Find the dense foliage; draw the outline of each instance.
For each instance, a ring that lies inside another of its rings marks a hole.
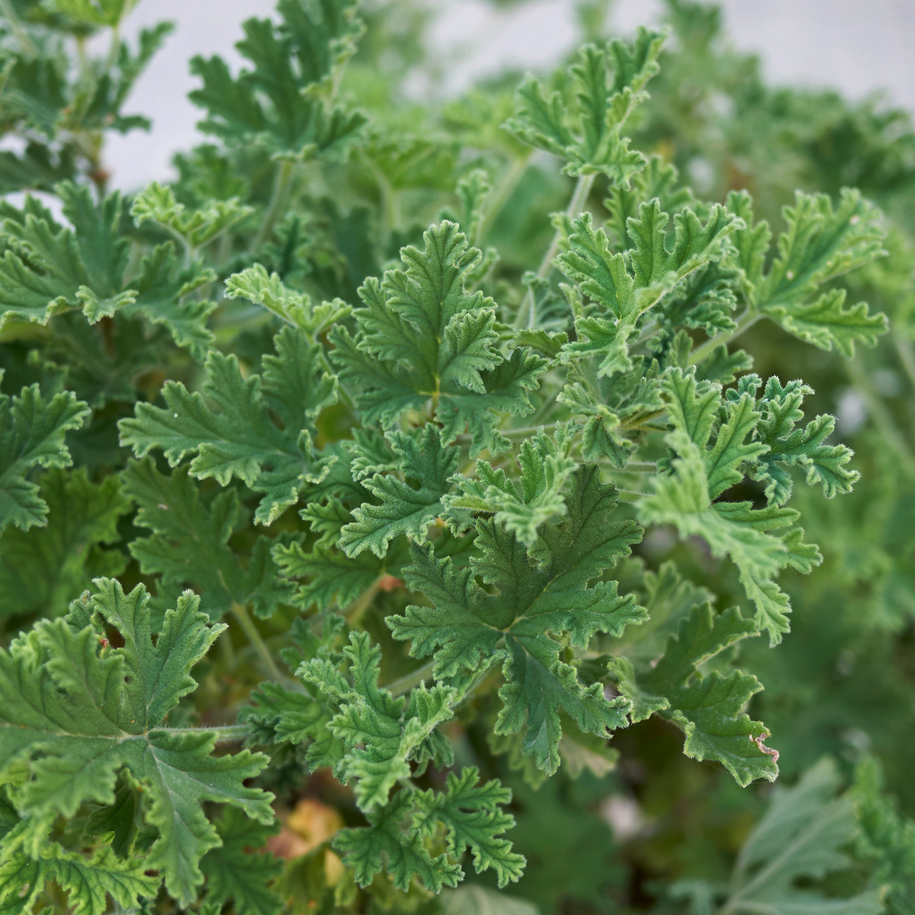
[[[913,619],[915,615],[915,295],[915,136],[907,116],[879,104],[766,86],[755,60],[729,50],[715,8],[667,0],[665,29],[607,38],[605,2],[578,5],[583,47],[552,76],[504,75],[448,99],[442,65],[425,57],[425,8],[406,1],[278,0],[275,16],[241,24],[240,69],[216,57],[191,60],[205,143],[175,157],[175,180],[126,194],[109,189],[104,136],[149,126],[127,103],[131,87],[170,30],[167,24],[121,39],[131,0],[4,0],[0,5],[0,186],[0,707],[0,913],[136,911],[278,915],[282,912],[627,913],[915,914]]]

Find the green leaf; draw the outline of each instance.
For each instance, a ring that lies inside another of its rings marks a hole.
[[[884,911],[880,890],[873,889],[853,896],[838,896],[826,892],[820,881],[828,874],[854,869],[853,861],[842,850],[854,837],[857,831],[852,801],[847,797],[834,799],[840,780],[834,763],[826,758],[805,773],[798,784],[790,789],[777,789],[768,811],[747,839],[737,859],[725,907],[726,911],[748,915],[759,912],[812,913],[818,915],[876,915]]]
[[[0,618],[30,614],[51,617],[64,615],[72,595],[86,589],[94,577],[117,575],[123,570],[124,556],[117,550],[102,550],[99,546],[118,542],[117,522],[127,509],[117,477],[110,477],[97,485],[90,482],[83,468],[70,472],[53,468],[41,478],[40,497],[48,507],[48,521],[46,527],[34,527],[27,531],[8,529],[0,536]]]
[[[388,568],[385,557],[380,559],[370,552],[363,551],[357,557],[349,557],[340,550],[319,543],[306,552],[300,543],[278,544],[274,547],[273,556],[279,568],[286,577],[292,579],[308,579],[296,591],[296,601],[306,608],[315,605],[320,612],[333,605],[345,608],[371,589]]]
[[[127,908],[139,907],[141,900],[155,896],[161,880],[146,875],[147,863],[141,858],[126,860],[119,858],[108,848],[98,850],[90,857],[66,850],[58,843],[46,840],[40,855],[30,856],[20,848],[11,848],[0,867],[0,913],[26,913],[30,911],[47,883],[53,880],[67,895],[67,903],[75,915],[106,915],[109,894],[119,906]],[[14,837],[6,836],[8,842]]]
[[[192,583],[201,590],[204,611],[214,620],[219,619],[235,605],[253,604],[256,615],[268,616],[275,612],[277,604],[291,600],[291,588],[279,578],[270,553],[272,541],[264,536],[256,540],[245,568],[228,542],[239,523],[239,505],[236,493],[230,489],[221,493],[208,506],[202,503],[199,490],[189,477],[187,469],[179,467],[169,477],[159,473],[151,459],[140,462],[131,462],[122,475],[123,492],[138,505],[136,523],[151,530],[151,536],[135,538],[128,547],[144,573],[159,575],[164,583],[181,586]]]
[[[523,416],[533,410],[526,393],[537,386],[536,377],[546,368],[546,361],[515,349],[507,360],[497,347],[495,303],[481,293],[466,292],[467,278],[481,259],[480,251],[470,247],[456,224],[446,221],[424,232],[424,251],[409,245],[400,251],[405,270],[388,270],[380,282],[372,277],[358,290],[364,306],[353,311],[360,331],[355,338],[339,325],[332,330],[333,358],[341,367],[340,378],[355,387],[355,400],[363,411],[364,421],[389,427],[410,410],[421,411],[429,401],[440,425],[442,445],[451,444],[465,429],[470,433],[474,454],[486,448],[504,451],[504,439],[497,431],[496,409]]]
[[[604,698],[601,684],[582,686],[573,667],[561,659],[560,635],[569,638],[573,646],[584,649],[596,631],[619,635],[627,625],[642,621],[646,615],[631,596],[619,596],[615,582],[600,581],[591,585],[640,539],[640,530],[632,521],[609,521],[617,500],[614,489],[601,485],[596,468],[585,466],[574,473],[572,491],[566,496],[567,516],[562,522],[542,528],[534,566],[522,545],[493,520],[477,520],[477,546],[482,553],[468,568],[456,569],[452,559],[437,560],[430,549],[413,548],[413,563],[404,574],[409,587],[426,595],[433,606],[409,606],[404,614],[386,618],[396,639],[411,640],[410,654],[420,658],[435,653],[435,677],[450,677],[462,670],[476,671],[489,659],[501,660],[506,681],[499,693],[503,705],[496,727],[497,733],[525,732],[524,750],[533,755],[539,767],[551,773],[559,766],[558,746],[561,735],[560,710],[569,715],[581,730],[606,738],[611,730],[625,726],[628,703]],[[490,594],[475,582],[477,575],[497,593]]]
[[[195,262],[183,267],[177,262],[171,242],[157,247],[141,261],[139,273],[127,279],[130,242],[121,232],[123,204],[119,193],[109,195],[96,207],[87,188],[64,182],[54,188],[63,201],[63,212],[72,227],[59,225],[48,210],[30,196],[20,210],[5,202],[0,209],[3,220],[0,245],[6,249],[0,261],[0,323],[15,318],[46,324],[55,313],[78,308],[92,324],[119,311],[123,316],[141,316],[152,322],[164,325],[179,346],[187,347],[200,360],[214,339],[205,324],[216,303],[198,300],[182,301],[189,293],[214,280],[216,275]]]
[[[764,410],[759,426],[760,439],[769,449],[758,457],[759,468],[754,471],[755,477],[766,484],[766,495],[770,502],[782,505],[791,494],[791,480],[786,468],[798,466],[806,471],[807,484],[820,483],[827,498],[849,493],[860,475],[846,466],[854,455],[846,445],[828,445],[823,442],[834,432],[835,419],[828,415],[817,416],[802,429],[794,427],[803,419],[801,407],[805,396],[813,394],[813,390],[799,381],[792,381],[783,386],[777,378],[771,377],[767,382],[759,407]]]
[[[751,206],[747,192],[731,195],[727,203],[745,218],[748,227],[735,236],[739,261],[743,267],[750,308],[770,317],[795,336],[827,351],[835,349],[848,359],[853,356],[855,343],[873,346],[879,336],[888,329],[885,315],[870,313],[865,302],[844,308],[845,293],[843,289],[820,290],[824,284],[885,254],[882,245],[885,234],[880,224],[881,214],[855,191],[845,188],[835,209],[827,195],[797,194],[795,206],[783,211],[789,229],[779,237],[776,256],[767,272],[763,272],[763,261],[769,233],[765,223],[753,227]]]
[[[130,212],[137,227],[151,220],[179,237],[188,248],[194,249],[205,245],[254,212],[252,207],[242,205],[237,198],[210,201],[204,206],[191,212],[182,204],[178,203],[173,190],[154,181],[133,199]]]
[[[444,852],[433,859],[418,833],[405,831],[404,826],[410,807],[411,792],[403,791],[395,795],[387,805],[368,814],[369,827],[343,829],[335,836],[333,847],[343,854],[345,862],[354,869],[356,882],[364,888],[384,869],[391,873],[395,887],[407,891],[414,877],[418,878],[429,892],[440,893],[443,887],[456,887],[462,876],[462,870],[458,864],[448,862]]]
[[[718,205],[712,207],[704,224],[692,210],[684,209],[674,215],[673,249],[668,248],[665,229],[670,217],[660,209],[659,200],[640,205],[637,218],[629,217],[626,225],[628,248],[614,253],[605,229],[593,229],[591,214],[584,213],[573,221],[567,249],[557,259],[558,266],[600,308],[588,310],[576,318],[577,340],[564,346],[561,359],[566,362],[577,356],[597,356],[601,358],[598,375],[631,371],[627,342],[642,315],[677,292],[677,303],[683,307],[683,283],[699,271],[706,272],[730,251],[728,240],[742,225],[741,219]],[[695,323],[686,313],[683,322]],[[694,304],[703,305],[700,295]]]
[[[511,802],[511,792],[502,786],[497,779],[478,786],[479,772],[475,767],[467,767],[458,775],[454,772],[448,772],[445,792],[437,793],[430,789],[416,794],[412,820],[414,829],[425,838],[434,838],[441,824],[444,828],[449,856],[459,859],[467,849],[473,853],[475,871],[480,874],[489,868],[495,871],[500,889],[520,879],[526,862],[523,856],[511,851],[511,842],[500,835],[514,826],[514,818],[499,808]]]
[[[350,306],[338,299],[315,306],[307,293],[294,291],[287,288],[277,273],[269,274],[262,265],[258,264],[228,277],[226,281],[225,297],[230,299],[244,298],[256,304],[262,305],[271,312],[303,332],[308,340],[313,344],[316,336],[332,326],[351,311]]]
[[[236,477],[263,496],[255,516],[256,523],[269,525],[295,502],[306,483],[318,482],[329,466],[318,459],[312,444],[313,418],[336,399],[336,382],[321,369],[318,347],[309,345],[290,327],[276,337],[277,356],[264,356],[264,374],[244,377],[237,357],[213,352],[207,357],[204,391],[219,411],[212,410],[202,394],[189,392],[181,382],[167,382],[162,392],[166,408],[138,403],[135,418],[120,421],[121,443],[132,447],[138,458],[160,447],[173,468],[188,454],[196,454],[189,470],[198,479],[214,477],[223,487]],[[285,425],[281,429],[270,416],[273,409]]]
[[[672,463],[673,474],[655,479],[653,495],[640,500],[638,510],[641,523],[672,523],[683,537],[701,536],[716,558],[730,557],[735,562],[748,597],[755,604],[757,624],[768,631],[771,644],[777,644],[788,630],[789,599],[773,580],[787,566],[806,573],[822,559],[814,546],[802,542],[802,530],[795,525],[800,513],[774,503],[756,510],[750,502],[713,501],[749,474],[767,472],[759,460],[771,450],[764,436],[772,428],[761,424],[762,414],[755,409],[755,392],[759,382],[758,376],[746,376],[735,391],[722,398],[720,386],[707,382],[697,382],[694,371],[671,370],[663,381],[672,428],[666,439],[677,456]],[[769,389],[777,396],[778,387]]]
[[[563,517],[567,512],[562,490],[578,464],[568,456],[572,436],[560,428],[554,441],[541,431],[522,443],[519,458],[520,478],[517,484],[507,476],[503,468],[496,469],[487,461],[478,461],[476,465],[477,479],[471,479],[459,474],[451,478],[458,491],[443,498],[443,502],[449,509],[493,513],[495,520],[516,536],[519,542],[529,549],[536,543],[539,526],[555,517]]]
[[[200,299],[187,299],[189,294],[215,279],[215,274],[198,263],[183,267],[179,262],[172,243],[168,242],[154,248],[141,262],[139,274],[130,281],[136,292],[136,299],[122,310],[122,314],[129,316],[138,315],[155,324],[164,325],[178,346],[187,348],[196,360],[202,362],[216,337],[206,326],[208,318],[216,307],[216,303]]]
[[[71,308],[81,309],[92,324],[135,301],[137,291],[123,287],[130,243],[118,233],[122,210],[120,194],[110,195],[96,207],[89,188],[66,182],[54,188],[63,201],[63,212],[73,228],[58,225],[48,210],[33,198],[27,198],[22,210],[3,202],[0,213],[3,220],[0,241],[5,251],[0,259],[0,323],[16,318],[46,324],[53,314]]]
[[[648,97],[643,88],[659,69],[657,62],[664,40],[659,33],[640,28],[631,47],[618,40],[610,41],[603,49],[589,44],[580,50],[578,61],[563,77],[563,90],[545,95],[540,81],[531,77],[519,89],[519,104],[515,116],[504,126],[529,145],[551,152],[566,161],[564,171],[571,175],[607,174],[613,184],[627,186],[632,175],[643,168],[646,160],[642,154],[629,148],[629,139],[621,136],[621,130],[632,111]]]
[[[419,759],[422,744],[438,725],[453,718],[452,706],[458,699],[454,688],[438,685],[430,689],[420,686],[411,690],[409,699],[395,698],[388,690],[379,687],[380,649],[372,645],[367,633],[350,633],[350,644],[342,651],[348,670],[342,670],[324,658],[306,660],[300,667],[297,674],[335,704],[336,712],[328,728],[348,749],[339,766],[339,773],[345,781],[355,781],[354,791],[359,808],[367,812],[387,803],[391,789],[402,779],[411,776],[410,760]]]
[[[406,534],[419,541],[424,540],[427,527],[443,511],[442,498],[447,489],[448,479],[456,472],[459,456],[458,448],[442,448],[438,431],[433,424],[427,424],[420,436],[397,432],[389,432],[389,440],[405,479],[378,473],[362,480],[362,485],[379,500],[379,504],[365,503],[353,511],[353,521],[342,528],[338,544],[349,557],[355,557],[369,548],[378,558],[385,558],[391,539]]]
[[[617,676],[620,690],[633,704],[631,719],[636,722],[656,713],[676,724],[685,732],[684,753],[692,759],[720,761],[740,785],[745,786],[758,777],[773,781],[778,773],[774,755],[767,755],[754,739],[766,731],[761,723],[753,721],[743,711],[750,698],[763,688],[755,677],[734,669],[725,676],[717,670],[703,676],[697,669],[705,662],[738,641],[757,634],[755,625],[733,608],[715,617],[708,603],[694,607],[689,617],[681,620],[676,636],[671,635],[663,655],[651,662],[634,665],[624,658],[612,659],[609,670]]]
[[[204,802],[230,803],[261,822],[273,821],[268,795],[243,783],[259,772],[266,760],[246,751],[234,755],[212,756],[217,738],[203,731],[166,729],[166,715],[197,685],[189,673],[225,627],[210,625],[206,616],[198,611],[198,598],[188,592],[180,598],[176,609],[167,611],[158,639],[153,643],[148,596],[141,585],[126,596],[117,581],[99,578],[95,594],[75,603],[68,618],[42,622],[0,655],[0,684],[5,700],[0,713],[0,772],[24,765],[31,776],[15,794],[20,814],[73,816],[81,804],[91,801],[112,804],[117,774],[124,769],[144,787],[145,821],[157,830],[158,838],[145,858],[145,867],[161,869],[169,892],[185,904],[196,898],[196,889],[203,880],[198,864],[202,855],[219,843],[218,835],[201,810]],[[124,647],[107,647],[106,626],[118,631]]]
[[[255,825],[236,808],[227,808],[215,826],[222,844],[207,852],[200,862],[201,870],[207,878],[206,900],[221,905],[232,903],[238,915],[277,915],[283,909],[283,901],[270,885],[282,871],[282,862],[267,853],[245,851],[262,847],[269,836],[279,832],[279,824]]]
[[[328,102],[320,90],[353,52],[362,27],[355,17],[356,0],[327,0],[319,4],[304,5],[296,0],[280,0],[277,6],[281,22],[252,18],[242,23],[245,37],[235,46],[251,67],[233,78],[225,62],[219,57],[191,59],[191,71],[203,80],[202,87],[190,93],[190,100],[207,111],[207,117],[197,126],[233,145],[260,143],[274,156],[291,159],[304,159],[316,153],[338,152],[354,139],[366,121],[364,116]]]
[[[35,525],[45,525],[48,514],[48,504],[39,496],[39,487],[28,479],[29,472],[33,467],[56,468],[71,466],[72,460],[65,443],[65,436],[68,431],[81,427],[91,410],[70,392],[59,393],[46,402],[38,385],[23,388],[18,397],[10,398],[0,392],[0,532],[12,524],[24,531]]]
[[[888,331],[888,322],[885,314],[871,314],[866,303],[860,302],[848,308],[844,307],[846,293],[843,288],[825,293],[817,300],[806,303],[798,303],[790,307],[780,304],[767,307],[767,313],[776,318],[784,329],[801,339],[827,351],[835,349],[848,359],[853,357],[856,342],[873,348],[880,336]]]

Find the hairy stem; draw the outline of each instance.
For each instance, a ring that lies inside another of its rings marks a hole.
[[[384,686],[394,697],[402,695],[414,687],[425,681],[431,677],[434,666],[434,659],[433,659],[410,673]]]
[[[761,312],[755,312],[747,308],[737,319],[735,328],[719,334],[697,347],[690,354],[689,359],[690,365],[696,365],[708,356],[719,346],[730,342],[739,336],[764,316]]]
[[[252,251],[257,251],[270,235],[275,224],[284,211],[287,203],[288,194],[294,173],[294,164],[288,160],[283,160],[276,171],[273,190],[264,215],[263,221],[252,245]]]
[[[169,733],[210,734],[215,734],[217,738],[217,742],[232,741],[241,741],[252,735],[250,729],[247,725],[229,725],[213,727],[181,728],[168,728]]]
[[[517,158],[513,160],[501,182],[494,190],[490,204],[479,221],[475,238],[471,243],[479,246],[484,235],[484,230],[495,222],[510,198],[527,168],[530,159],[529,155],[522,158]]]
[[[901,336],[898,332],[893,334],[893,342],[904,370],[911,384],[915,387],[915,348],[911,339]]]
[[[584,175],[579,178],[565,214],[570,219],[582,212],[596,175]],[[528,328],[536,327],[536,306],[533,288],[531,287],[523,300],[515,322],[516,327],[522,327],[526,324]],[[562,236],[562,230],[558,228],[536,274],[537,278],[545,278],[548,274],[558,251]]]
[[[347,607],[342,610],[342,614],[350,625],[355,625],[365,612],[371,605],[379,591],[381,583],[386,573],[382,573],[365,593],[350,603]]]
[[[266,670],[273,680],[280,681],[287,679],[279,669],[271,653],[262,638],[253,620],[244,605],[233,603],[231,611],[260,657]]]

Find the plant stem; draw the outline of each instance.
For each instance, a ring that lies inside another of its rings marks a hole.
[[[620,493],[624,493],[641,498],[644,497],[649,497],[654,494],[647,492],[619,487],[614,484],[616,491]],[[629,502],[633,500],[625,500]]]
[[[250,728],[246,725],[225,725],[227,726],[187,728],[168,728],[169,733],[210,734],[216,734],[218,742],[243,740],[250,736]]]
[[[293,176],[294,166],[290,160],[282,160],[276,172],[273,190],[265,212],[263,221],[252,246],[252,251],[257,251],[270,235],[274,225],[286,207],[286,199]]]
[[[432,673],[435,663],[433,659],[410,673],[384,686],[394,697],[402,695],[414,687],[425,681]]]
[[[650,462],[631,462],[623,468],[619,468],[604,462],[608,459],[599,459],[599,462],[609,473],[643,475],[657,473],[657,464]]]
[[[570,219],[582,212],[596,175],[584,175],[579,178],[565,214]],[[516,327],[521,327],[526,322],[528,328],[536,327],[536,307],[534,294],[532,286],[523,300],[515,323]],[[541,279],[547,277],[559,248],[562,237],[562,230],[558,228],[535,276]]]
[[[509,438],[516,437],[527,438],[542,431],[547,431],[556,427],[557,422],[553,422],[536,426],[504,430],[499,430],[499,432]]]
[[[231,610],[251,644],[255,648],[272,679],[279,681],[286,679],[278,667],[272,655],[263,640],[245,606],[233,602]]]
[[[347,607],[343,609],[342,614],[349,624],[353,625],[357,622],[372,603],[378,592],[382,581],[386,573],[382,573],[365,593],[350,603]]]
[[[898,333],[893,333],[893,342],[902,365],[911,383],[915,388],[915,350],[911,339],[902,336]]]
[[[689,361],[691,365],[697,364],[705,358],[720,345],[725,344],[735,339],[764,316],[761,312],[752,312],[748,307],[738,318],[734,329],[719,334],[699,346],[690,353]]]
[[[529,155],[522,158],[514,159],[506,172],[505,176],[495,190],[495,194],[489,207],[479,221],[476,236],[472,243],[479,246],[484,234],[484,228],[494,223],[503,210],[527,168],[530,157]]]
[[[110,73],[117,61],[119,54],[121,45],[120,30],[119,22],[112,27],[111,41],[105,65],[105,74]]]
[[[38,51],[35,45],[32,41],[25,27],[16,14],[9,0],[0,0],[0,11],[18,40],[24,51],[32,57],[37,56]]]

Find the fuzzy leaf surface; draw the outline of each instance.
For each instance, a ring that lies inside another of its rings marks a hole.
[[[694,607],[688,618],[681,620],[676,635],[671,635],[663,655],[653,663],[639,663],[637,667],[624,657],[611,660],[609,669],[617,675],[621,693],[633,703],[632,721],[639,721],[654,713],[675,723],[685,733],[684,753],[694,759],[720,761],[742,787],[759,778],[774,780],[779,773],[773,757],[762,752],[753,739],[766,731],[762,724],[751,720],[743,710],[753,695],[763,688],[756,678],[734,669],[725,676],[717,670],[705,675],[698,672],[701,665],[734,643],[757,634],[755,626],[733,608],[715,617],[708,603]]]
[[[159,575],[164,583],[180,587],[191,583],[201,589],[203,610],[217,621],[235,605],[252,604],[258,616],[270,616],[279,602],[289,601],[291,588],[279,578],[270,551],[272,542],[266,537],[257,538],[246,568],[227,542],[239,524],[240,505],[236,493],[230,489],[222,492],[208,505],[201,500],[199,490],[185,467],[179,467],[169,476],[159,473],[150,458],[140,462],[131,462],[122,475],[123,491],[138,507],[136,523],[152,532],[149,536],[134,539],[128,548],[145,573]]]
[[[203,853],[219,844],[218,834],[201,809],[205,802],[226,803],[265,823],[273,820],[268,795],[243,783],[262,769],[265,758],[246,752],[214,758],[215,735],[164,728],[167,714],[197,685],[189,673],[225,627],[213,626],[198,609],[198,599],[187,592],[167,614],[157,640],[153,642],[148,596],[141,585],[126,595],[115,580],[98,579],[96,594],[75,603],[68,618],[42,622],[0,654],[0,680],[5,701],[0,712],[0,772],[24,764],[32,776],[17,792],[16,802],[21,814],[73,816],[83,802],[113,803],[116,777],[122,769],[143,785],[148,798],[147,821],[160,836],[146,857],[146,866],[161,869],[168,889],[177,899],[190,901],[203,878],[198,865]],[[120,632],[124,648],[105,647],[106,625]]]
[[[408,411],[421,411],[429,401],[440,426],[441,444],[448,445],[465,431],[471,436],[473,452],[505,450],[507,443],[497,430],[497,410],[523,417],[533,409],[527,393],[537,387],[537,377],[546,368],[546,360],[517,348],[506,358],[497,344],[495,303],[480,292],[466,292],[467,278],[482,256],[452,222],[445,221],[425,231],[423,251],[411,245],[400,250],[405,270],[388,270],[381,281],[372,277],[358,290],[364,306],[353,311],[359,330],[355,337],[339,325],[332,330],[333,358],[340,367],[341,380],[352,387],[365,421],[389,427]]]
[[[34,467],[55,468],[68,467],[73,462],[64,440],[68,431],[80,428],[90,411],[86,403],[81,402],[70,392],[57,394],[46,401],[38,385],[23,388],[19,395],[12,398],[0,393],[0,532],[12,524],[24,531],[34,526],[46,524],[49,505],[41,498],[39,487],[29,479],[29,473]]]
[[[790,333],[824,350],[834,350],[851,359],[856,344],[872,346],[887,329],[887,319],[883,314],[870,312],[864,302],[845,307],[845,289],[821,289],[829,280],[862,266],[885,254],[883,248],[884,232],[880,225],[880,213],[856,191],[845,188],[835,209],[827,195],[797,194],[794,207],[786,207],[783,213],[789,229],[778,238],[777,255],[767,271],[762,268],[769,232],[764,223],[753,225],[752,204],[747,192],[731,194],[727,204],[744,218],[747,227],[735,237],[750,307],[772,318]]]
[[[615,39],[602,48],[590,44],[581,49],[577,61],[564,76],[564,91],[545,93],[542,82],[530,77],[519,90],[519,103],[515,117],[507,121],[506,128],[531,146],[548,151],[565,160],[564,172],[576,176],[606,174],[614,184],[627,186],[632,175],[644,167],[645,159],[642,154],[630,148],[628,138],[622,137],[621,130],[632,111],[648,97],[643,88],[659,69],[657,60],[663,45],[663,36],[640,27],[632,46]],[[574,103],[567,102],[574,93]]]
[[[122,444],[131,446],[139,458],[154,448],[161,448],[173,468],[189,454],[195,455],[190,465],[190,473],[199,479],[214,478],[224,487],[235,477],[263,495],[254,520],[267,526],[293,504],[306,484],[318,481],[328,468],[314,453],[312,418],[336,399],[336,384],[320,367],[317,348],[304,342],[292,329],[284,329],[276,339],[277,355],[264,356],[264,374],[243,377],[237,357],[211,352],[206,361],[207,377],[202,390],[218,410],[211,409],[203,394],[189,392],[181,382],[167,382],[162,393],[166,407],[138,403],[135,417],[120,421]],[[271,408],[278,414],[284,425],[281,429],[270,417]]]
[[[568,515],[561,523],[543,527],[534,562],[517,538],[490,519],[477,520],[477,545],[482,554],[467,567],[458,569],[451,559],[437,559],[429,549],[413,548],[413,563],[404,574],[409,587],[427,596],[433,606],[409,606],[404,614],[387,618],[396,639],[411,640],[411,654],[417,657],[435,654],[435,676],[450,677],[462,670],[476,671],[491,657],[502,662],[505,682],[499,693],[503,705],[496,725],[498,733],[524,732],[524,751],[533,755],[539,767],[551,773],[559,766],[558,746],[561,735],[560,711],[567,713],[582,730],[603,737],[626,723],[627,702],[605,700],[601,685],[582,686],[573,667],[560,659],[561,643],[554,637],[565,633],[575,647],[585,648],[595,631],[619,635],[627,625],[641,621],[645,615],[632,596],[618,595],[615,581],[590,584],[642,538],[637,524],[609,520],[617,499],[614,489],[601,484],[595,466],[578,469],[566,500]],[[476,574],[497,590],[494,596],[475,583]]]
[[[123,571],[124,557],[119,551],[101,549],[102,545],[115,543],[118,539],[117,522],[127,509],[117,477],[109,477],[98,485],[91,483],[83,469],[67,471],[55,467],[41,478],[40,498],[48,505],[48,525],[23,531],[9,528],[0,536],[0,617],[37,613],[48,617],[63,616],[73,595],[87,588],[94,577],[111,577]]]

